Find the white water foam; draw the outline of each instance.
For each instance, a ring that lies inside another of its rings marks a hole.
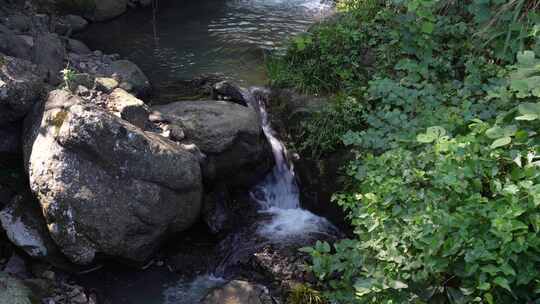
[[[257,98],[257,93],[252,93],[253,102],[252,106],[259,110],[262,122],[263,131],[271,146],[275,162],[275,166],[271,173],[259,184],[252,189],[251,194],[252,198],[262,207],[260,212],[271,215],[271,220],[267,222],[263,221],[257,232],[262,236],[273,241],[281,241],[288,238],[294,238],[311,234],[325,234],[330,231],[338,230],[326,219],[301,208],[300,204],[299,189],[296,179],[293,165],[288,161],[286,148],[277,138],[274,131],[271,127],[264,102],[264,98]]]

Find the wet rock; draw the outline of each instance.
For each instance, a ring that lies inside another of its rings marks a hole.
[[[148,120],[149,110],[142,100],[138,99],[132,95],[121,88],[116,88],[109,96],[107,105],[110,112],[116,113],[119,117],[142,129],[144,129],[145,124]]]
[[[67,257],[76,264],[90,264],[98,253],[138,262],[146,261],[167,234],[181,231],[190,227],[200,215],[202,190],[200,166],[197,158],[177,144],[152,133],[145,132],[90,102],[86,102],[64,91],[57,90],[50,93],[47,103],[30,115],[26,122],[24,148],[31,188],[39,200],[52,238]]]
[[[18,121],[25,116],[39,98],[45,86],[45,75],[37,72],[37,67],[29,61],[24,60],[4,55],[0,53],[0,125]]]
[[[64,62],[65,50],[62,42],[58,35],[50,33],[45,33],[47,34],[37,35],[35,43],[38,47],[33,48],[32,61],[38,65],[44,67],[48,74],[48,81],[53,84],[58,84],[60,81],[60,72],[64,67]]]
[[[224,303],[231,304],[272,304],[276,303],[272,299],[267,288],[261,285],[252,283],[247,281],[238,280],[234,280],[210,292],[200,303],[203,304],[220,304]]]
[[[247,106],[246,96],[242,88],[239,87],[239,86],[228,81],[221,81],[213,85],[214,99],[222,99],[236,103],[245,106]]]
[[[185,136],[184,142],[189,142],[194,144],[205,154],[207,158],[204,164],[204,175],[206,182],[221,181],[231,186],[248,187],[255,183],[268,172],[272,164],[272,158],[269,146],[263,134],[257,113],[252,109],[235,104],[221,101],[186,101],[153,107],[150,118],[152,122],[176,125],[183,129]]]

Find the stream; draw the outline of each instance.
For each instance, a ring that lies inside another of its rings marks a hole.
[[[330,13],[331,7],[316,0],[201,0],[197,1],[159,1],[156,9],[132,10],[123,16],[106,23],[94,24],[79,37],[93,49],[98,49],[108,53],[116,53],[136,63],[145,72],[156,89],[175,81],[191,79],[204,73],[220,73],[244,86],[264,85],[266,81],[264,70],[264,57],[266,53],[280,49],[288,38],[304,31],[311,25]],[[286,149],[273,130],[266,113],[264,89],[253,88],[246,92],[251,107],[260,113],[263,131],[271,146],[276,165],[268,175],[247,194],[253,203],[260,217],[253,227],[246,228],[244,232],[230,235],[217,246],[222,252],[211,258],[216,260],[186,274],[179,270],[173,271],[159,258],[143,271],[117,265],[109,265],[98,271],[82,275],[78,279],[85,286],[99,291],[107,303],[122,304],[194,304],[199,302],[209,289],[222,285],[230,278],[236,262],[264,244],[294,242],[306,235],[331,234],[338,230],[327,220],[301,208],[299,189],[292,164],[288,161]],[[186,240],[175,240],[181,247]]]
[[[93,49],[101,50],[107,53],[116,53],[136,63],[147,75],[152,83],[157,89],[175,80],[186,80],[198,75],[212,73],[221,73],[245,86],[264,85],[267,79],[264,70],[264,57],[267,52],[278,49],[284,45],[288,38],[304,31],[311,25],[329,15],[332,10],[330,5],[321,3],[326,0],[214,0],[180,1],[158,1],[156,10],[146,9],[132,10],[126,14],[109,22],[92,24],[80,37]]]

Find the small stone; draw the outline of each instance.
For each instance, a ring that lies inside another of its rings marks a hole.
[[[98,77],[95,79],[96,83],[96,89],[102,91],[106,93],[110,93],[119,86],[119,85],[118,81],[112,78],[106,77]]]

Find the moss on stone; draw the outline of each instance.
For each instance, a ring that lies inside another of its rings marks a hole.
[[[61,127],[62,127],[63,124],[68,115],[68,112],[64,110],[62,110],[57,113],[54,116],[51,120],[50,122],[55,128],[55,134],[58,135]]]

